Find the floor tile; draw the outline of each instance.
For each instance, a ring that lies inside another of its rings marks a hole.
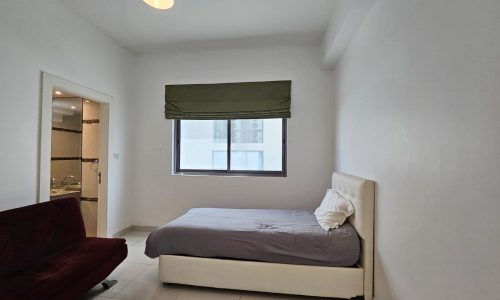
[[[242,292],[240,300],[314,300],[319,300],[323,299],[325,300],[329,298],[306,297],[304,296],[287,295],[279,294],[264,293],[250,292]]]
[[[181,290],[175,286],[171,286],[169,285],[165,286],[161,283],[157,279],[153,281],[149,280],[144,280],[137,278],[139,279],[134,280],[122,290],[118,291],[118,296],[124,299],[139,300],[155,300],[159,299],[166,300],[176,300],[179,295]]]
[[[160,282],[159,279],[159,270],[157,265],[150,265],[134,280],[138,281],[147,282]]]
[[[136,244],[133,244],[128,246],[128,255],[126,259],[125,258],[125,262],[132,263],[152,264],[156,261],[155,260],[148,257],[144,254],[145,246]]]
[[[109,298],[113,297],[117,297],[119,296],[118,292],[131,282],[130,280],[122,279],[120,279],[113,287],[107,290],[100,284],[97,285],[89,291],[84,299],[84,300],[91,299]],[[111,276],[110,279],[112,279]]]
[[[149,264],[132,263],[128,262],[122,262],[108,277],[109,279],[122,280],[131,280],[135,278],[149,266]]]
[[[240,291],[228,290],[215,289],[196,287],[184,287],[179,295],[176,300],[196,300],[200,299],[207,300],[240,300]]]
[[[146,240],[150,233],[149,232],[141,231],[131,231],[120,237],[120,238],[124,238],[127,242],[127,244],[133,244],[139,242],[145,243]]]

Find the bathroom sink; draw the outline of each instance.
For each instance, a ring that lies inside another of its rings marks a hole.
[[[50,195],[52,197],[56,196],[67,195],[77,193],[80,191],[74,191],[63,189],[52,189]]]
[[[66,186],[66,190],[71,191],[79,191],[81,190],[81,186],[80,184],[76,184],[74,185],[70,185]]]

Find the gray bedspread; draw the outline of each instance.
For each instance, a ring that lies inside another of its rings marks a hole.
[[[293,264],[345,267],[354,265],[359,260],[360,243],[356,230],[347,222],[339,228],[328,232],[322,229],[317,222],[313,213],[309,211],[261,209],[230,209],[208,208],[194,208],[175,220],[160,227],[151,233],[147,240],[145,254],[151,258],[155,258],[161,255],[182,255],[213,258],[224,258]]]

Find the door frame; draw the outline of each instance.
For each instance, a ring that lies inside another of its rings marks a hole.
[[[54,88],[71,94],[75,96],[94,101],[100,103],[99,144],[99,170],[101,173],[101,182],[98,186],[97,237],[108,237],[107,223],[108,185],[109,138],[109,115],[110,107],[113,97],[109,95],[45,72],[42,72],[41,113],[39,164],[39,173],[37,203],[50,201],[51,163],[52,116],[52,108],[53,90]]]

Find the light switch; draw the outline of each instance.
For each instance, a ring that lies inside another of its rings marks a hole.
[[[119,153],[114,153],[114,159],[119,159],[120,156]]]

